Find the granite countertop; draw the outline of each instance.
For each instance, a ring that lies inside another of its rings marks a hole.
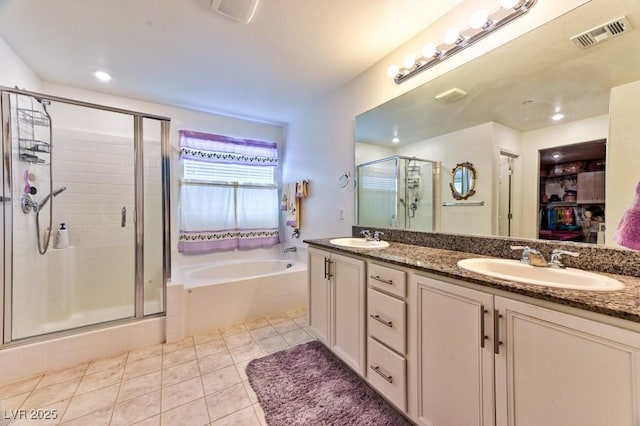
[[[600,274],[617,279],[624,284],[624,289],[616,291],[592,291],[568,290],[534,285],[495,278],[465,270],[456,265],[459,260],[470,258],[487,257],[471,253],[433,248],[395,242],[389,242],[389,247],[381,249],[346,248],[332,244],[327,239],[304,240],[310,245],[329,249],[339,252],[356,255],[369,259],[383,261],[393,264],[435,274],[530,297],[640,323],[640,278],[634,276],[618,275],[600,272]]]

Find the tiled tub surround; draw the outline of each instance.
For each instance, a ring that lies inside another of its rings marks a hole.
[[[390,246],[383,249],[362,249],[341,247],[329,243],[329,239],[318,239],[306,241],[307,243],[341,252],[355,254],[364,258],[378,260],[476,284],[580,309],[640,323],[640,253],[627,250],[597,247],[575,243],[571,244],[529,240],[415,232],[383,229],[385,241],[390,242]],[[543,252],[547,259],[552,249],[559,248],[579,252],[580,256],[576,258],[563,258],[568,266],[603,273],[621,281],[625,286],[624,290],[609,292],[596,292],[573,290],[568,290],[532,285],[494,278],[464,270],[456,266],[459,260],[475,257],[493,257],[519,259],[520,252],[509,249],[509,245],[527,245]],[[353,236],[359,236],[359,231],[366,228],[354,227]]]
[[[42,374],[0,386],[0,414],[10,415],[10,409],[57,409],[58,419],[49,422],[39,421],[34,424],[105,425],[265,425],[262,411],[247,380],[245,369],[248,361],[313,339],[307,331],[307,309],[303,307],[219,329],[213,329],[171,344],[158,344]],[[0,416],[0,426],[8,423]],[[11,425],[24,424],[14,420]]]

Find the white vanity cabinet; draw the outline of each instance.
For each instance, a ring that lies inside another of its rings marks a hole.
[[[407,346],[407,314],[406,291],[406,272],[383,265],[367,262],[367,361],[368,369],[366,374],[368,382],[398,408],[407,411],[407,364],[406,360]]]
[[[417,324],[413,337],[416,341],[415,371],[416,375],[414,384],[416,413],[412,413],[416,421],[423,425],[454,426],[493,425],[495,417],[494,389],[493,308],[493,295],[415,274],[410,274],[410,287],[413,293],[411,298],[416,307],[416,315],[411,320]]]
[[[565,426],[640,425],[640,333],[501,297],[495,296],[495,308],[499,314],[499,353],[495,355],[496,375],[497,422],[499,426],[509,425],[526,426]]]
[[[309,325],[316,337],[327,346],[348,365],[360,375],[364,375],[365,361],[365,267],[365,261],[309,247],[308,252],[309,296]]]

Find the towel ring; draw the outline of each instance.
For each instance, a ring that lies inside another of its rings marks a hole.
[[[348,171],[347,171],[341,175],[338,179],[338,187],[341,188],[345,188],[349,183],[351,177],[351,173]]]

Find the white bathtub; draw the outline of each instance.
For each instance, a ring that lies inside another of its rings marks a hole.
[[[292,258],[262,258],[232,259],[196,264],[172,266],[172,279],[167,288],[167,341],[177,341],[187,336],[287,311],[307,304],[307,269],[305,264]]]

